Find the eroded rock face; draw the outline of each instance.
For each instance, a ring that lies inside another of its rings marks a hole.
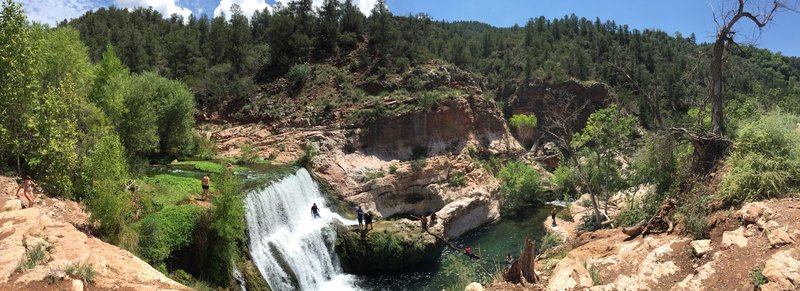
[[[796,290],[800,289],[800,261],[796,258],[800,257],[797,250],[792,250],[788,251],[783,251],[775,254],[768,259],[762,272],[768,282],[767,284],[761,286],[761,290]]]
[[[522,88],[511,101],[505,114],[509,117],[515,114],[535,114],[538,119],[537,128],[548,128],[552,119],[560,119],[557,115],[565,112],[571,115],[578,111],[575,119],[570,121],[569,125],[573,131],[583,128],[590,114],[598,109],[605,107],[608,100],[608,87],[601,83],[584,83],[573,81],[567,81],[561,84],[545,86],[545,87],[538,86]],[[543,136],[543,131],[524,129],[522,130],[515,130],[515,134],[525,146],[529,146]],[[545,138],[542,142],[549,142],[550,138]]]
[[[419,111],[381,119],[370,126],[357,131],[352,147],[364,153],[381,157],[385,159],[393,159],[406,160],[412,158],[412,148],[423,148],[431,155],[437,155],[445,153],[459,153],[472,140],[476,141],[478,146],[497,152],[521,151],[519,145],[508,134],[508,128],[500,112],[491,104],[479,96],[469,96],[465,98],[459,98],[446,100],[440,105],[430,110]]]
[[[137,290],[189,290],[188,288],[168,278],[137,257],[126,251],[80,232],[71,224],[54,220],[35,208],[0,213],[0,233],[4,239],[0,243],[0,280],[0,289],[12,286],[24,286],[31,283],[45,281],[54,270],[64,270],[68,265],[83,264],[89,265],[97,273],[94,284],[103,289],[130,288]],[[45,261],[19,276],[13,276],[18,263],[26,258],[26,249],[42,244],[48,250],[49,260]]]
[[[568,257],[560,261],[556,266],[550,278],[547,290],[581,290],[586,289],[592,286],[592,280],[589,272],[583,265],[583,264],[572,258]]]
[[[446,205],[441,211],[437,212],[444,227],[443,234],[449,238],[455,238],[471,230],[489,222],[497,220],[500,217],[498,203],[496,200],[492,199],[490,194],[477,189],[473,197],[463,197]]]

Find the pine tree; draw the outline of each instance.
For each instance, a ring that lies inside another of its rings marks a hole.
[[[317,26],[317,39],[318,49],[322,55],[324,55],[336,52],[338,43],[339,33],[339,23],[340,13],[338,0],[326,0],[318,13],[319,15],[319,20]]]

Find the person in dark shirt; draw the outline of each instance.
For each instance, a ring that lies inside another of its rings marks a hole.
[[[356,213],[359,226],[359,229],[361,229],[363,224],[363,219],[364,213],[361,207],[362,206],[358,206],[356,210]]]
[[[373,215],[370,210],[365,215],[365,229],[370,228],[368,229],[373,229]]]
[[[315,202],[311,208],[312,218],[320,218],[319,209]]]

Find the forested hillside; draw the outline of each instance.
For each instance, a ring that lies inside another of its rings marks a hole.
[[[651,30],[640,31],[611,21],[585,19],[572,15],[558,19],[532,18],[522,27],[498,28],[475,22],[436,22],[426,15],[394,16],[384,7],[376,7],[368,19],[350,2],[327,1],[320,9],[313,9],[310,0],[303,0],[272,12],[265,10],[248,17],[234,6],[233,15],[182,19],[176,16],[165,19],[155,11],[147,9],[123,10],[112,8],[95,11],[61,25],[75,26],[88,46],[93,60],[98,60],[107,43],[113,44],[122,60],[133,72],[155,71],[166,77],[183,80],[191,87],[202,109],[216,108],[227,101],[240,106],[263,89],[262,85],[281,77],[297,64],[332,64],[346,73],[366,72],[370,78],[381,79],[432,59],[441,59],[483,76],[484,86],[495,94],[497,100],[507,100],[523,86],[555,84],[570,79],[602,81],[614,88],[620,100],[638,114],[644,126],[656,127],[653,110],[662,111],[669,124],[691,123],[683,118],[690,109],[708,110],[704,104],[708,91],[709,47],[696,37]],[[800,59],[783,56],[761,49],[743,46],[732,48],[727,60],[726,85],[734,94],[731,107],[737,104],[789,109],[800,108],[796,102],[800,75]],[[363,44],[367,43],[367,52],[355,54],[356,59],[347,58]],[[310,74],[298,68],[294,74]],[[226,112],[237,112],[236,108],[226,108]]]
[[[137,255],[182,283],[216,287],[232,287],[233,263],[246,272],[245,212],[239,179],[218,162],[269,163],[282,153],[314,172],[312,139],[323,139],[327,155],[323,170],[344,168],[335,162],[355,157],[367,163],[329,174],[352,190],[380,180],[389,189],[403,189],[427,175],[441,180],[413,185],[421,189],[449,189],[475,198],[469,187],[496,180],[491,191],[481,189],[483,207],[500,206],[505,217],[557,195],[565,198],[590,193],[595,215],[580,222],[588,231],[602,227],[598,200],[605,199],[605,220],[611,195],[627,189],[654,189],[619,211],[614,223],[628,227],[653,216],[663,201],[678,200],[674,212],[683,234],[706,239],[710,234],[706,217],[713,211],[750,201],[786,196],[800,188],[800,139],[797,134],[800,111],[800,59],[745,45],[727,45],[724,60],[726,134],[718,137],[734,146],[714,158],[714,166],[696,172],[691,163],[703,148],[694,134],[711,130],[712,46],[695,37],[652,30],[637,30],[611,20],[585,19],[572,14],[559,19],[531,18],[524,26],[494,27],[483,23],[434,21],[427,14],[394,16],[381,0],[367,18],[351,0],[327,0],[317,9],[311,0],[300,0],[247,16],[234,4],[231,16],[166,17],[151,9],[101,8],[53,27],[29,22],[19,4],[4,0],[0,20],[0,171],[5,176],[30,174],[46,194],[84,202],[91,214],[94,234]],[[148,173],[176,159],[203,160],[170,164],[214,173],[212,190],[219,195],[210,202],[192,200],[199,182],[193,174]],[[550,136],[545,142],[522,140],[519,133],[525,131]],[[360,151],[367,143],[390,154]],[[383,136],[381,123],[400,123]],[[436,205],[421,205],[437,211],[444,208],[439,196]],[[546,154],[539,146],[548,141],[556,141]],[[421,129],[441,135],[433,138],[416,133]],[[395,190],[397,201],[406,201],[404,192]],[[426,126],[405,126],[421,119]],[[436,110],[448,100],[448,110]],[[560,112],[572,115],[556,121]],[[224,132],[238,122],[243,127]],[[483,223],[463,228],[459,235]],[[453,215],[470,215],[452,209]]]

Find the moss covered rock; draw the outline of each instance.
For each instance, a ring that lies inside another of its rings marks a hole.
[[[337,225],[337,239],[335,248],[344,270],[349,273],[362,274],[380,274],[405,269],[420,263],[436,260],[441,254],[443,246],[432,236],[414,227],[410,223],[386,222],[376,223],[373,230],[367,231],[362,231],[342,225]]]

